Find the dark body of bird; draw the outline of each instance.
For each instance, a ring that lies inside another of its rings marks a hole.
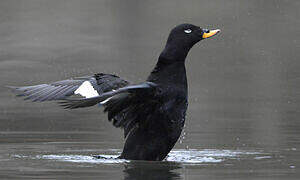
[[[179,62],[168,64],[163,64],[158,61],[157,68],[161,69],[158,71],[154,70],[148,78],[147,81],[155,83],[157,86],[154,94],[145,101],[145,108],[142,108],[141,111],[136,113],[140,114],[144,122],[143,124],[137,124],[131,131],[127,138],[121,158],[130,159],[157,160],[163,160],[173,147],[179,138],[184,125],[186,112],[188,103],[187,96],[187,82],[184,62]]]
[[[184,125],[186,112],[188,104],[188,90],[185,63],[186,57],[191,47],[201,40],[216,35],[220,30],[214,30],[210,31],[190,24],[181,24],[173,29],[169,36],[165,47],[159,57],[155,67],[145,82],[138,84],[131,84],[127,81],[115,75],[99,73],[95,75],[60,81],[54,83],[20,87],[13,87],[19,96],[23,96],[34,101],[42,101],[59,100],[59,103],[66,108],[72,109],[92,106],[98,104],[102,104],[108,115],[108,120],[112,122],[115,127],[123,128],[126,140],[123,151],[119,158],[134,160],[151,160],[158,161],[164,159],[174,146],[180,136]],[[71,97],[75,95],[80,95],[85,98]]]

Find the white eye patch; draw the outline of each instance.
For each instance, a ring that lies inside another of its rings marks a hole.
[[[187,29],[183,31],[188,34],[192,32],[192,30],[191,29]]]

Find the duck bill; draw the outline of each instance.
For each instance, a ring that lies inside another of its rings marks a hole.
[[[204,39],[212,37],[216,35],[220,32],[220,29],[214,29],[216,30],[211,30],[208,32],[203,33],[202,38]]]

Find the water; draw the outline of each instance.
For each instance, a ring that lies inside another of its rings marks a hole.
[[[0,148],[0,166],[1,178],[47,178],[90,178],[123,179],[145,178],[150,179],[154,178],[165,179],[230,179],[234,177],[256,179],[297,179],[299,175],[298,167],[300,154],[298,148],[285,149],[275,148],[272,150],[248,148],[234,149],[180,149],[176,148],[172,150],[164,161],[160,162],[130,161],[116,158],[121,154],[121,149],[102,148],[106,146],[116,146],[108,142],[78,141],[77,137],[73,137],[77,133],[61,133],[55,134],[39,132],[35,133],[27,132],[14,132],[3,135],[1,139],[18,139],[26,142],[17,142],[1,143]],[[89,135],[82,133],[77,135],[82,138]],[[51,142],[51,138],[57,139],[61,142]],[[71,137],[72,140],[67,140]],[[59,136],[59,138],[54,137]]]
[[[117,159],[121,151],[120,149],[98,149],[99,144],[95,142],[86,143],[82,142],[63,142],[59,143],[55,142],[53,143],[13,143],[9,145],[1,146],[1,172],[7,173],[1,174],[2,178],[7,177],[18,178],[16,177],[37,178],[49,178],[53,177],[60,178],[65,177],[69,174],[77,173],[81,172],[79,176],[71,176],[76,178],[83,177],[100,177],[112,179],[116,173],[120,176],[136,178],[143,174],[139,174],[131,173],[130,168],[142,169],[147,166],[147,174],[151,175],[151,171],[155,172],[159,170],[159,174],[153,174],[153,176],[159,176],[161,173],[171,177],[175,175],[179,177],[183,175],[188,177],[192,174],[186,172],[196,173],[196,171],[211,170],[215,169],[216,177],[227,174],[227,171],[232,171],[233,175],[237,170],[239,175],[253,174],[267,177],[272,172],[276,174],[281,170],[281,176],[287,175],[291,176],[296,175],[296,166],[285,162],[286,158],[286,154],[290,153],[288,149],[282,152],[271,152],[248,150],[202,149],[203,150],[191,149],[174,149],[163,162],[154,162],[132,161]],[[91,155],[98,155],[103,158],[96,158]],[[245,166],[245,164],[252,164],[252,166]],[[2,152],[9,152],[7,155]],[[14,172],[9,175],[7,172]],[[108,170],[113,172],[108,174]],[[106,177],[102,174],[106,172]],[[169,171],[173,169],[176,171]],[[275,165],[276,169],[273,169]],[[165,167],[162,169],[159,167]],[[184,170],[184,174],[181,173]]]
[[[205,163],[220,163],[220,162],[232,159],[250,158],[259,160],[273,158],[268,154],[264,154],[260,152],[250,152],[238,150],[225,150],[209,149],[205,149],[200,151],[195,149],[189,150],[185,150],[177,149],[172,151],[171,151],[164,161],[169,162],[175,162],[184,164],[189,165],[195,165]],[[14,158],[27,159],[35,159],[39,160],[41,159],[62,161],[69,162],[85,163],[98,164],[114,164],[131,162],[130,160],[120,159],[118,158],[121,153],[121,150],[109,149],[104,151],[109,154],[91,155],[64,154],[53,154],[39,155],[33,156],[31,152],[30,155],[21,155],[17,154],[10,156]],[[102,150],[93,150],[89,149],[87,150],[82,150],[81,153],[92,152],[90,151],[98,152]],[[65,153],[71,153],[74,151],[70,151],[65,151]]]
[[[1,0],[0,6],[0,179],[30,179],[34,178],[55,179],[176,179],[300,179],[300,153],[300,106],[299,19],[300,1],[255,0],[243,1],[238,0],[226,1],[211,0],[167,1],[133,1],[59,0],[29,0],[25,1]],[[189,53],[186,65],[189,84],[189,105],[184,133],[165,161],[160,162],[126,161],[115,158],[120,154],[124,141],[122,131],[113,127],[98,107],[75,110],[63,110],[54,103],[34,103],[23,101],[12,94],[4,85],[28,85],[49,82],[101,72],[117,74],[132,82],[142,82],[154,66],[170,29],[183,22],[188,22],[207,28],[218,28],[223,31],[216,37],[200,42]],[[92,156],[97,155],[103,157],[97,159]]]

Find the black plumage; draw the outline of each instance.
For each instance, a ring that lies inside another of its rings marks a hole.
[[[66,108],[72,109],[92,106],[100,103],[104,106],[104,110],[108,115],[108,120],[112,122],[115,127],[123,128],[126,140],[123,151],[120,158],[136,160],[163,160],[174,146],[180,135],[184,125],[186,112],[188,104],[188,90],[185,66],[185,60],[188,53],[192,46],[201,40],[216,35],[220,30],[206,30],[191,24],[181,24],[172,29],[164,49],[160,55],[157,64],[145,82],[138,84],[131,84],[127,81],[115,75],[99,73],[92,76],[81,77],[52,83],[33,86],[17,87],[12,87],[16,91],[18,96],[22,96],[33,101],[42,101],[59,100],[60,105]],[[73,97],[75,94],[84,96],[83,98]],[[83,89],[83,91],[78,90]]]

